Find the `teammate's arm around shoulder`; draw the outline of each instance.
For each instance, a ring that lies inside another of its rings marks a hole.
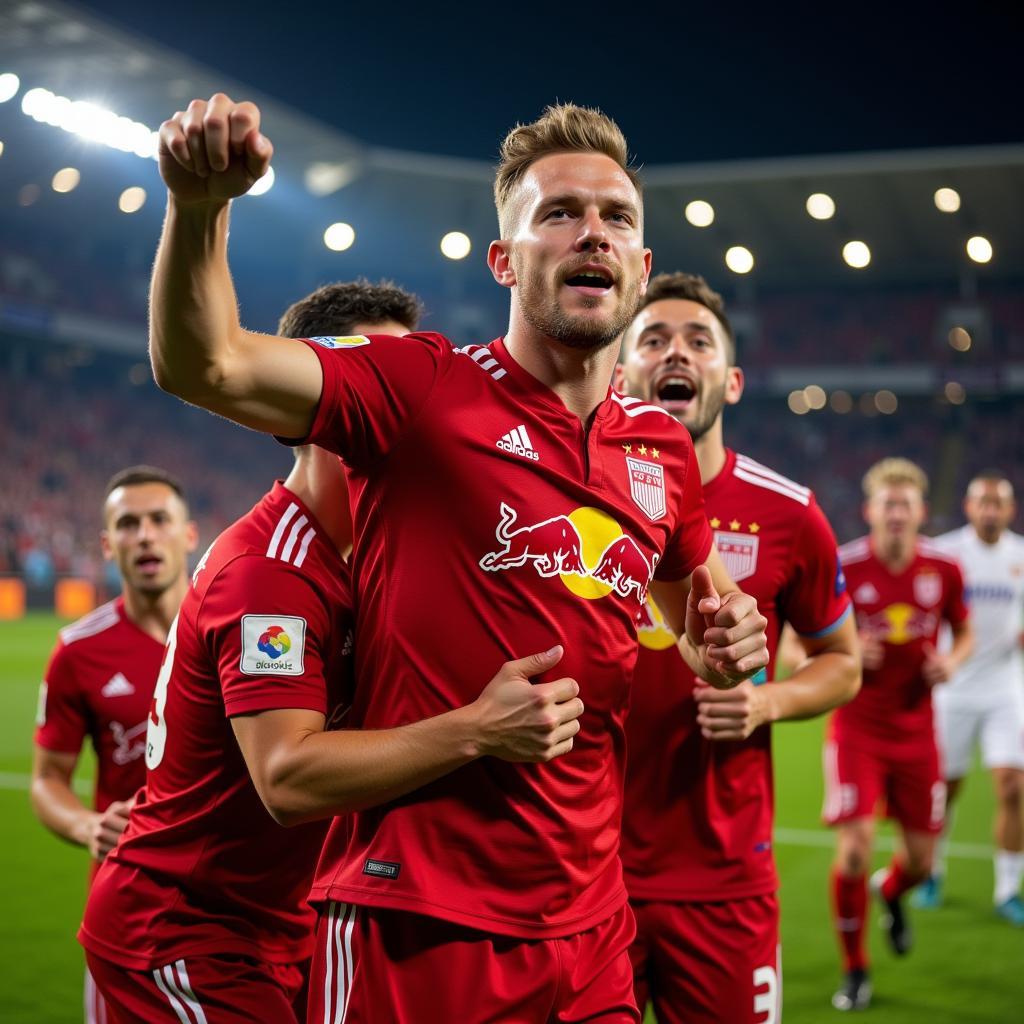
[[[227,259],[229,201],[244,194],[267,170],[274,149],[260,130],[260,112],[252,102],[236,103],[224,94],[215,94],[209,101],[195,100],[160,126],[159,165],[169,193],[168,208],[154,270],[150,300],[150,353],[156,383],[163,389],[183,399],[255,429],[290,437],[304,437],[310,428],[322,386],[322,372],[317,357],[300,341],[256,334],[242,329]]]

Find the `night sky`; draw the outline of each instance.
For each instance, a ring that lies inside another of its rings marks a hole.
[[[473,13],[450,14],[435,3],[314,3],[303,0],[253,1],[231,11],[222,3],[147,4],[137,0],[98,0],[80,5],[120,27],[176,50],[373,144],[493,160],[500,137],[515,121],[532,119],[548,103],[558,99],[600,106],[619,120],[639,161],[650,164],[1024,141],[1020,99],[1021,16],[989,4],[965,5],[946,15],[940,5],[892,4],[875,12],[858,3],[805,5],[796,13],[766,2],[744,10],[740,4],[675,4],[675,15],[653,14],[667,4],[557,3],[472,5]]]

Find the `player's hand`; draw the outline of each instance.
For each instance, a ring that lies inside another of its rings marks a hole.
[[[98,861],[102,861],[109,852],[114,848],[128,824],[128,817],[131,807],[131,802],[115,801],[103,813],[97,813],[90,825],[87,846],[91,855]]]
[[[742,740],[748,738],[755,729],[773,720],[770,696],[767,686],[757,686],[748,681],[743,681],[732,689],[724,690],[705,685],[699,679],[693,695],[697,705],[697,721],[705,738],[713,741]]]
[[[859,634],[863,669],[875,671],[881,668],[884,658],[884,645],[879,638],[862,630]]]
[[[552,682],[535,684],[531,679],[554,668],[563,656],[563,647],[557,646],[548,651],[504,664],[471,707],[476,714],[480,753],[515,762],[547,762],[572,750],[574,736],[579,732],[583,703],[578,697],[579,687],[575,680],[566,677]]]
[[[159,131],[159,166],[161,175],[171,195],[179,205],[222,204],[245,193],[268,169],[273,153],[271,142],[260,132],[260,110],[251,102],[236,103],[223,93],[217,93],[208,100],[193,100],[184,112],[179,111],[161,125]]]
[[[931,687],[949,681],[953,674],[953,665],[951,660],[948,656],[938,653],[932,644],[926,642],[924,649],[925,658],[922,667],[922,675],[926,683]]]
[[[766,634],[767,620],[759,613],[754,597],[737,591],[719,597],[707,567],[701,565],[693,572],[686,610],[686,636],[697,650],[706,671],[699,674],[715,688],[730,688],[767,666],[769,660]]]

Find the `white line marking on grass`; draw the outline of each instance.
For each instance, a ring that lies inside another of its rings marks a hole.
[[[776,827],[774,835],[776,845],[834,848],[835,840],[832,832],[824,830],[820,831]],[[957,842],[949,842],[947,849],[948,855],[956,858],[989,860],[992,856],[992,848],[984,844]],[[888,836],[876,836],[875,847],[880,850],[892,851],[895,846],[894,838]]]
[[[24,773],[0,772],[0,790],[19,791],[27,791],[31,784],[31,775]],[[73,788],[75,792],[86,795],[91,794],[93,786],[87,779],[74,779]]]

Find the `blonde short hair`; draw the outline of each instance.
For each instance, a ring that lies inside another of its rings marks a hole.
[[[544,156],[572,152],[605,154],[616,162],[640,194],[641,184],[637,170],[630,163],[626,139],[616,122],[599,110],[566,103],[548,106],[537,121],[527,124],[519,124],[508,133],[502,144],[494,185],[494,195],[501,232],[505,234],[513,194],[531,164]]]
[[[862,486],[865,497],[869,498],[883,487],[897,485],[910,485],[916,487],[921,493],[922,497],[927,495],[929,483],[926,473],[917,465],[908,459],[900,457],[890,457],[881,460],[868,469],[862,480]]]

